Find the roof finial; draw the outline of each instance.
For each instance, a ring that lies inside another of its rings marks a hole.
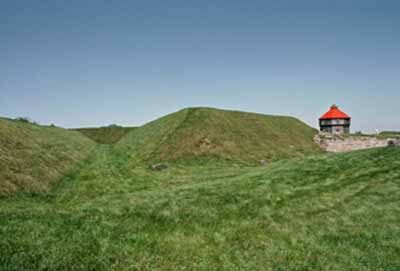
[[[338,109],[339,107],[335,104],[334,103],[331,107],[331,109]]]

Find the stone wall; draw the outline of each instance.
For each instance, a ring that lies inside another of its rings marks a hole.
[[[325,134],[322,133],[316,136],[315,141],[325,150],[329,152],[348,152],[358,150],[374,148],[383,147],[388,147],[390,141],[395,142],[396,146],[400,145],[399,139],[380,139],[374,136],[344,136]]]

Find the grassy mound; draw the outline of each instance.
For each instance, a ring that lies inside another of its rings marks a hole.
[[[0,270],[9,270],[201,270],[400,270],[400,230],[400,148],[375,149],[344,154],[327,154],[277,162],[268,167],[240,167],[212,168],[199,166],[176,168],[159,173],[128,166],[125,161],[111,146],[104,145],[98,147],[82,167],[68,177],[52,198],[38,196],[0,199]]]
[[[5,195],[17,192],[41,192],[48,191],[53,184],[74,164],[78,161],[87,156],[87,155],[94,143],[77,132],[54,127],[46,127],[30,123],[26,121],[17,121],[0,118],[0,195]]]
[[[229,111],[206,108],[189,108],[167,116],[152,122],[130,133],[118,143],[120,148],[124,147],[133,149],[137,158],[142,160],[155,162],[164,161],[185,161],[217,159],[249,164],[254,164],[263,159],[271,161],[317,153],[321,151],[318,145],[314,143],[313,138],[317,131],[295,118],[280,116],[271,116],[233,111]]]
[[[96,128],[85,128],[73,129],[80,132],[89,138],[96,142],[100,144],[114,144],[121,140],[126,134],[135,129],[135,127],[124,127],[113,125],[109,126]]]

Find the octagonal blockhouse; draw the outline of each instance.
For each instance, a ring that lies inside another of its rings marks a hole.
[[[345,113],[340,110],[339,110],[338,106],[334,105],[332,105],[329,111],[319,118],[320,130],[320,131],[333,134],[343,134],[350,133],[350,131],[351,117]]]

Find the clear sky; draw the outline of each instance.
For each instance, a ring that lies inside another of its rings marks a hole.
[[[190,106],[206,106],[271,114],[290,115],[298,117],[315,127],[319,116],[335,103],[353,117],[353,131],[400,130],[400,1],[370,0],[279,0],[214,0],[122,1],[42,0],[38,1],[0,0],[0,116],[9,117],[25,116],[44,124],[54,123],[64,127],[99,126],[114,123],[122,125],[139,125],[168,113]]]

